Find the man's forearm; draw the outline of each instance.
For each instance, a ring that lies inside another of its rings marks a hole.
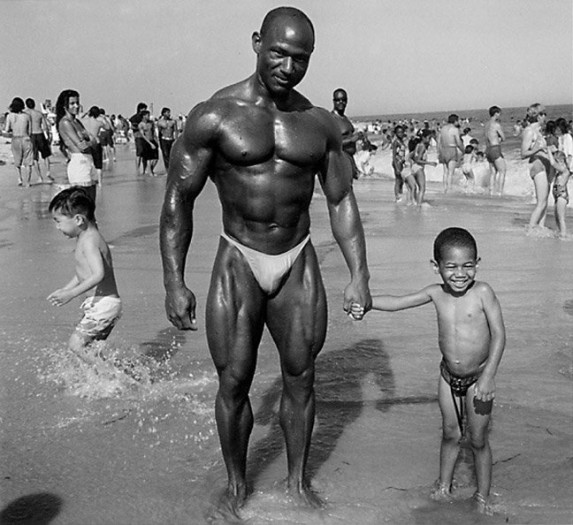
[[[334,237],[340,247],[353,279],[358,277],[368,280],[370,276],[367,265],[365,238],[359,212],[353,192],[351,191],[337,204],[329,207],[331,225]]]
[[[184,285],[184,273],[186,257],[191,241],[193,228],[192,219],[192,213],[188,213],[177,197],[171,196],[166,202],[163,209],[160,222],[160,249],[162,258],[164,281],[164,285],[167,290]]]

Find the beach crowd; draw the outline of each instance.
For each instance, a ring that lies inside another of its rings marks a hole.
[[[217,426],[229,484],[217,507],[221,515],[236,519],[249,494],[246,473],[248,439],[255,423],[248,395],[255,372],[257,351],[265,326],[269,331],[280,355],[283,389],[279,417],[286,443],[288,468],[287,491],[306,506],[322,507],[323,501],[311,488],[305,474],[314,420],[314,362],[325,340],[327,325],[326,294],[310,233],[310,205],[316,179],[320,184],[327,204],[332,232],[348,266],[350,281],[344,290],[343,311],[359,322],[370,310],[395,311],[433,303],[437,313],[442,362],[438,397],[443,420],[440,473],[431,496],[441,502],[452,497],[454,465],[466,430],[475,459],[478,486],[474,498],[479,512],[491,514],[490,497],[492,458],[487,435],[495,392],[495,375],[505,347],[505,331],[500,305],[491,286],[475,279],[479,261],[477,243],[469,231],[455,227],[445,229],[435,237],[432,265],[443,282],[403,296],[370,295],[365,236],[352,184],[373,173],[368,159],[384,150],[391,151],[395,201],[420,207],[426,202],[426,166],[443,166],[442,193],[450,193],[455,173],[461,171],[469,186],[475,183],[477,166],[488,166],[490,196],[503,196],[506,174],[502,108],[492,105],[484,129],[484,145],[471,136],[470,122],[453,113],[442,121],[377,121],[360,130],[345,114],[349,94],[342,88],[334,89],[332,110],[314,107],[293,88],[303,79],[314,47],[314,27],[304,13],[291,7],[270,10],[251,42],[258,59],[255,73],[241,82],[227,87],[191,110],[188,117],[173,118],[167,106],[156,117],[142,101],[129,119],[94,105],[84,111],[78,90],[64,89],[53,107],[48,102],[36,109],[34,100],[14,97],[2,124],[4,135],[10,138],[18,186],[30,187],[33,169],[42,183],[53,183],[50,162],[56,144],[65,159],[68,185],[51,200],[49,210],[59,232],[76,240],[74,277],[47,297],[52,306],[62,306],[87,293],[82,316],[69,341],[69,348],[78,358],[89,363],[104,356],[89,351],[92,342],[106,339],[123,313],[110,251],[96,221],[97,189],[105,185],[104,168],[116,162],[116,147],[133,142],[137,175],[155,177],[160,155],[168,175],[160,221],[160,241],[167,318],[180,330],[197,330],[195,294],[184,284],[185,263],[194,230],[194,204],[210,177],[216,183],[222,207],[224,230],[220,238],[207,300],[206,332],[219,382],[216,405]],[[553,195],[559,236],[565,239],[569,181],[573,165],[573,139],[570,119],[548,120],[543,104],[531,104],[515,132],[521,137],[521,157],[527,161],[537,200],[529,221],[529,230],[544,229],[549,199]],[[434,149],[437,160],[430,160],[429,151]]]

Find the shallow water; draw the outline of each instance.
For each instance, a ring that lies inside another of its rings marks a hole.
[[[267,333],[263,339],[252,394],[256,423],[250,445],[249,476],[254,492],[243,511],[246,524],[305,524],[556,523],[572,522],[572,341],[573,283],[571,276],[573,243],[524,235],[531,206],[524,197],[490,198],[457,191],[444,197],[438,183],[429,182],[428,204],[420,210],[392,203],[392,182],[384,176],[356,181],[355,188],[367,236],[372,291],[400,293],[420,288],[436,280],[429,263],[433,238],[443,228],[456,224],[470,229],[476,236],[482,260],[478,277],[490,283],[501,301],[508,334],[506,351],[497,378],[498,391],[491,436],[494,457],[493,488],[497,515],[489,519],[476,514],[469,501],[474,488],[471,454],[463,452],[457,472],[457,499],[441,505],[428,499],[429,489],[437,476],[440,422],[436,398],[439,357],[434,312],[431,306],[394,314],[371,313],[362,323],[353,323],[341,312],[341,295],[348,278],[343,259],[330,234],[324,200],[318,189],[312,206],[313,234],[329,299],[329,333],[317,363],[317,419],[309,461],[312,485],[329,504],[322,513],[299,508],[283,492],[286,462],[277,415],[280,387],[277,353]],[[112,172],[104,172],[104,188],[98,198],[97,220],[112,249],[118,283],[124,303],[124,315],[101,350],[106,359],[89,368],[70,355],[65,345],[79,314],[79,300],[59,309],[51,307],[44,297],[67,281],[73,271],[73,244],[53,227],[46,208],[56,188],[37,185],[28,191],[16,188],[10,167],[0,167],[0,260],[4,271],[0,276],[3,293],[1,394],[2,464],[0,523],[25,523],[137,525],[203,523],[212,512],[212,502],[226,482],[214,421],[214,399],[218,385],[205,341],[203,308],[220,226],[219,209],[212,184],[207,186],[196,207],[196,233],[186,275],[198,298],[198,333],[178,332],[165,320],[158,242],[158,217],[165,179],[136,177],[130,151],[122,150]],[[56,165],[57,181],[64,182],[63,165]]]

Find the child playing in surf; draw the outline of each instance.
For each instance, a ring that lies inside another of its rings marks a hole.
[[[475,239],[467,230],[453,227],[442,231],[435,240],[433,265],[435,272],[440,274],[443,283],[431,285],[417,292],[401,296],[380,295],[372,297],[372,309],[386,311],[396,311],[419,306],[433,302],[437,312],[439,345],[443,358],[441,362],[438,398],[443,420],[443,430],[440,454],[440,476],[432,493],[432,499],[445,500],[450,498],[453,475],[463,433],[464,412],[466,413],[470,441],[476,466],[477,490],[474,496],[480,512],[488,514],[492,513],[489,497],[491,483],[492,457],[488,437],[488,429],[495,392],[495,376],[505,347],[505,329],[500,306],[494,291],[487,283],[475,280],[479,259]],[[352,305],[352,314],[359,315],[365,313],[359,305]]]
[[[572,172],[567,165],[567,159],[566,154],[562,151],[557,151],[553,153],[548,149],[548,154],[551,164],[554,169],[556,174],[552,191],[555,202],[555,217],[559,232],[559,238],[566,238],[566,209],[569,202],[569,197],[567,185]]]
[[[75,274],[69,283],[49,295],[47,299],[53,306],[62,306],[80,295],[88,293],[88,296],[81,305],[84,314],[69,341],[69,348],[79,357],[90,364],[96,363],[86,352],[87,346],[95,340],[106,340],[121,314],[122,307],[115,280],[111,254],[108,246],[98,229],[95,217],[95,204],[84,188],[76,186],[63,190],[54,197],[48,206],[58,229],[68,237],[76,239],[75,258],[76,263]]]

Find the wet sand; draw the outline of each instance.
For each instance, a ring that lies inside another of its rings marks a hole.
[[[349,274],[329,231],[325,201],[318,189],[312,206],[312,237],[320,259],[329,300],[329,333],[317,365],[317,422],[308,464],[313,486],[329,504],[321,513],[296,507],[285,495],[281,484],[286,475],[284,447],[276,415],[280,386],[276,349],[265,333],[251,397],[257,420],[250,445],[249,476],[254,492],[242,513],[247,524],[337,524],[571,523],[573,519],[572,360],[573,242],[524,235],[532,205],[517,196],[491,199],[482,195],[440,194],[441,184],[430,182],[426,205],[420,210],[393,203],[391,179],[380,176],[356,181],[355,188],[367,236],[372,292],[403,293],[436,281],[429,263],[434,235],[451,225],[466,227],[476,236],[482,260],[477,278],[490,282],[502,304],[508,339],[497,379],[497,396],[490,438],[494,455],[493,488],[496,516],[477,516],[469,500],[474,490],[470,454],[464,449],[456,475],[459,488],[454,503],[439,504],[428,499],[429,490],[437,476],[441,418],[436,400],[439,359],[435,313],[431,306],[394,314],[371,313],[362,323],[351,322],[341,311],[341,297]],[[106,171],[96,213],[101,230],[111,246],[125,313],[103,349],[129,371],[88,370],[73,361],[65,346],[78,316],[79,299],[59,309],[50,306],[44,297],[68,281],[73,273],[73,243],[55,230],[46,208],[56,188],[41,184],[26,190],[17,187],[11,165],[0,166],[0,244],[2,315],[0,523],[139,525],[204,523],[226,479],[215,428],[213,407],[217,384],[205,341],[204,308],[210,271],[221,228],[220,212],[213,185],[209,183],[197,204],[195,236],[187,267],[187,281],[198,297],[199,332],[178,332],[166,321],[158,243],[158,219],[166,177],[137,177],[131,152],[121,146],[112,172]],[[58,182],[65,182],[64,167],[60,160],[53,171]]]

